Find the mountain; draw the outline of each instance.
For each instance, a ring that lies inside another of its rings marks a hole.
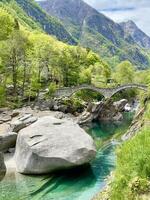
[[[141,29],[139,29],[135,23],[133,21],[129,20],[129,21],[121,23],[120,24],[123,30],[124,30],[125,36],[127,38],[131,37],[134,41],[136,43],[142,47],[145,48],[150,49],[150,37],[144,33]]]
[[[74,38],[68,32],[60,22],[59,20],[58,20],[54,17],[49,16],[46,12],[42,10],[38,4],[33,0],[3,0],[0,2],[0,6],[2,6],[9,10],[13,15],[18,16],[18,19],[21,20],[21,23],[28,25],[28,26],[36,29],[39,28],[48,34],[56,36],[57,39],[68,43],[71,44],[76,44],[76,42]]]
[[[119,25],[114,23],[109,19],[104,16],[97,11],[81,0],[43,0],[45,1],[40,1],[38,2],[45,11],[51,15],[57,17],[62,21],[72,34],[75,37],[79,39],[82,35],[83,28],[86,26],[91,29],[98,31],[98,32],[103,34],[106,38],[111,40],[113,43],[118,44],[118,40],[116,35],[114,34],[116,33],[111,31],[114,30],[119,34],[123,34],[123,32]],[[107,27],[110,26],[109,28]]]
[[[114,66],[121,61],[126,60],[130,61],[139,68],[147,68],[150,62],[149,60],[149,56],[144,48],[141,48],[133,38],[124,36],[126,35],[121,25],[116,23],[93,8],[81,0],[45,0],[43,1],[38,1],[39,5],[51,16],[59,18],[62,22],[65,27],[68,31],[78,42],[78,44],[91,49],[103,57],[108,62],[113,66]]]

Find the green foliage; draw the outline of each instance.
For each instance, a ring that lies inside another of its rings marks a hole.
[[[136,71],[134,80],[136,83],[140,83],[145,84],[150,86],[150,70],[148,69],[149,70]]]
[[[0,7],[4,8],[16,19],[17,19],[24,28],[27,28],[31,30],[36,30],[45,32],[56,37],[60,40],[66,42],[70,44],[76,44],[76,42],[74,38],[68,33],[64,27],[57,19],[46,14],[47,13],[43,11],[34,0],[2,0],[4,1],[0,2]]]
[[[92,69],[92,83],[95,85],[100,87],[101,86],[106,86],[109,78],[110,78],[111,72],[110,68],[109,67],[109,66],[104,63],[102,63],[98,62],[97,64],[96,62]]]
[[[4,16],[9,19],[10,18],[14,23],[13,30],[7,35],[4,31],[3,34],[7,37],[3,37],[0,43],[0,80],[2,84],[3,89],[12,86],[12,94],[14,101],[19,103],[25,99],[31,100],[39,96],[40,90],[47,88],[49,89],[49,95],[52,95],[56,88],[64,86],[73,86],[84,83],[90,84],[92,82],[92,78],[96,72],[95,73],[94,69],[96,65],[97,72],[99,67],[100,68],[99,72],[102,71],[103,77],[106,81],[108,76],[108,67],[99,57],[99,56],[87,49],[85,49],[79,46],[70,46],[58,41],[50,36],[43,33],[30,31],[24,29],[20,24],[20,17],[19,21],[13,18],[14,14],[8,14],[7,11],[3,10]],[[9,96],[5,92],[5,99],[10,100]]]
[[[7,39],[9,35],[10,35],[14,28],[14,20],[11,15],[9,15],[7,11],[1,8],[0,9],[0,26],[1,24],[0,29],[0,41]]]
[[[58,87],[70,87],[82,84],[92,84],[98,87],[112,87],[121,84],[132,82],[136,80],[142,84],[142,78],[147,75],[143,71],[143,76],[138,74],[130,62],[126,61],[117,66],[113,75],[111,69],[108,64],[103,61],[100,57],[89,49],[78,46],[70,46],[57,40],[54,38],[41,32],[44,24],[42,23],[46,23],[45,27],[51,22],[49,29],[54,31],[52,34],[58,33],[59,36],[63,35],[68,42],[69,37],[65,37],[64,32],[59,32],[59,28],[63,31],[58,25],[59,23],[52,18],[49,18],[39,7],[34,1],[24,0],[26,1],[20,0],[15,1],[13,0],[3,0],[0,4],[1,15],[0,22],[0,27],[5,27],[0,29],[1,40],[0,43],[0,79],[1,87],[6,91],[4,94],[4,98],[7,102],[13,99],[18,102],[21,101],[34,99],[39,96],[40,90],[49,89],[49,96],[51,96]],[[85,90],[78,92],[77,96],[86,101],[92,101],[94,97],[97,101],[102,99],[101,95],[91,91]],[[136,95],[136,93],[130,92],[125,93],[125,97]],[[6,88],[10,87],[13,88],[12,93],[8,95]],[[150,78],[144,78],[145,83],[149,83]],[[41,17],[37,18],[37,13],[41,13]],[[114,80],[111,83],[112,76]],[[9,96],[13,96],[13,98],[9,98]],[[48,31],[46,28],[43,30]]]
[[[0,107],[5,105],[5,99],[6,101],[5,96],[5,90],[3,86],[0,86]]]
[[[83,112],[84,108],[84,101],[83,101],[80,99],[76,97],[71,97],[73,98],[68,98],[62,99],[62,104],[66,106],[66,110],[64,111],[74,114],[76,114],[76,112],[80,113]]]
[[[148,106],[145,114],[144,119],[146,123],[136,137],[132,138],[130,141],[126,142],[118,149],[117,154],[117,165],[115,173],[115,179],[113,183],[112,184],[111,196],[111,200],[127,200],[125,199],[133,200],[137,198],[140,194],[146,193],[150,191],[150,132],[149,125],[147,125],[147,121],[148,123],[150,119],[149,110],[150,112],[150,103]]]
[[[54,83],[50,83],[49,87],[48,90],[49,88],[48,94],[51,96],[54,94],[57,88],[56,84]]]
[[[31,19],[38,24],[39,24],[40,28],[44,30],[44,32],[45,32],[52,35],[56,36],[59,40],[66,42],[67,42],[70,44],[76,44],[76,42],[72,36],[68,33],[64,27],[57,19],[46,14],[47,13],[43,11],[34,0],[16,0],[17,3]]]
[[[79,83],[82,84],[91,84],[92,80],[92,77],[91,68],[83,68],[80,74],[80,76]]]
[[[94,99],[98,101],[102,100],[103,98],[104,97],[100,94],[91,90],[82,90],[80,91],[79,91],[75,94],[77,97],[82,99],[86,102],[92,102],[93,100]]]
[[[113,79],[119,84],[125,84],[132,83],[134,79],[135,71],[135,69],[132,64],[128,61],[124,61],[120,63],[115,69],[115,73],[113,75]]]

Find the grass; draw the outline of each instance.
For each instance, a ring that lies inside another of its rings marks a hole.
[[[114,173],[114,177],[111,183],[108,188],[108,190],[104,191],[103,195],[102,195],[100,194],[93,200],[101,200],[106,199],[102,196],[107,196],[106,200],[107,199],[112,200],[145,200],[150,199],[150,102],[147,106],[144,116],[143,115],[144,124],[142,128],[135,137],[126,142],[117,149],[117,164],[116,169]]]
[[[145,121],[144,125],[138,134],[130,140],[124,143],[117,151],[117,164],[115,174],[115,178],[112,184],[111,183],[111,188],[110,199],[113,200],[124,200],[129,199],[127,200],[143,199],[142,195],[147,194],[150,190],[150,122],[150,109],[150,102],[147,106],[146,111],[143,117],[144,123]]]
[[[127,142],[118,149],[117,156],[117,165],[115,173],[115,179],[111,186],[112,187],[110,199],[113,200],[135,200],[139,196],[150,191],[150,186],[149,182],[150,180],[150,127],[144,127],[138,135],[134,138]]]

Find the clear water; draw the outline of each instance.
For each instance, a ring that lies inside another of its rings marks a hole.
[[[108,143],[102,146],[104,147],[99,149],[97,153],[96,159],[87,166],[82,167],[75,169],[64,171],[58,173],[45,176],[27,176],[21,175],[17,173],[10,173],[6,175],[6,176],[0,184],[0,200],[91,200],[92,197],[101,190],[103,189],[106,184],[106,178],[115,167],[115,147],[114,143],[110,143],[106,142]],[[124,132],[128,127],[131,122],[132,116],[133,115],[127,114],[123,122],[118,124],[108,123],[94,123],[87,129],[86,127],[88,133],[92,135],[92,136],[96,142],[99,140],[104,141],[108,141],[116,132],[120,131]]]

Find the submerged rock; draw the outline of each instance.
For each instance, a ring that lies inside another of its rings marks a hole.
[[[64,119],[57,119],[51,116],[47,116],[39,119],[38,121],[26,128],[20,131],[17,141],[15,156],[16,163],[17,167],[17,171],[24,174],[40,174],[49,173],[55,170],[64,169],[68,168],[82,165],[90,162],[96,155],[96,151],[93,139],[82,129],[76,124],[70,120]]]
[[[4,177],[6,173],[6,166],[5,166],[3,154],[0,152],[0,180],[1,182]]]

